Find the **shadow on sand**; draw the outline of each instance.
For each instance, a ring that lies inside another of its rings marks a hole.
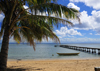
[[[7,68],[7,71],[25,71],[30,69],[26,68],[27,69],[20,68]],[[37,68],[33,67],[33,69],[32,67],[30,71],[33,70],[43,70],[45,68]]]
[[[18,68],[15,69],[11,68],[7,68],[7,71],[26,71],[26,69]]]

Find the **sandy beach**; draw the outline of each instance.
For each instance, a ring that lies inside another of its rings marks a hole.
[[[75,59],[71,60],[18,60],[20,61],[14,60],[8,60],[7,65],[8,70],[6,71],[94,71],[94,67],[100,67],[100,59]]]

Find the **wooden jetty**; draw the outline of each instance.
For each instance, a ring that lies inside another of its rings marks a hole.
[[[100,54],[100,48],[96,48],[88,47],[74,46],[68,45],[55,45],[55,47],[59,46],[65,48],[76,50],[86,52],[92,53],[96,53]]]

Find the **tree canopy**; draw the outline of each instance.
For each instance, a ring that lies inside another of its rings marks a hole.
[[[9,38],[12,37],[13,37],[16,42],[19,43],[23,41],[21,40],[25,40],[31,44],[29,45],[33,45],[34,46],[35,41],[38,41],[41,42],[43,38],[44,39],[48,40],[48,38],[50,38],[55,41],[58,42],[60,42],[59,38],[56,35],[53,31],[53,25],[58,25],[59,21],[61,23],[68,24],[72,25],[73,23],[68,19],[78,19],[79,21],[78,13],[79,15],[79,11],[76,10],[72,8],[69,8],[65,6],[57,4],[57,0],[0,0],[0,13],[5,15],[3,16],[5,16],[3,20],[0,32],[0,37],[3,37],[1,49],[0,54],[0,69],[1,71],[5,71],[7,66],[8,49],[9,43]],[[34,48],[35,50],[35,47]]]
[[[19,44],[24,37],[29,43],[33,45],[34,44],[34,40],[39,41],[41,42],[43,38],[47,39],[48,41],[48,37],[52,38],[54,40],[59,42],[59,38],[54,34],[56,33],[53,33],[53,25],[58,24],[58,22],[65,22],[72,25],[72,21],[71,23],[68,19],[72,18],[73,19],[78,18],[76,19],[80,19],[78,17],[78,13],[80,13],[76,10],[71,8],[66,8],[68,7],[57,4],[57,0],[0,0],[0,8],[3,13],[4,13],[5,17],[3,21],[1,31],[0,36],[2,36],[5,28],[8,24],[10,26],[9,33],[10,31],[10,36],[13,36],[15,41],[16,40]],[[62,14],[63,14],[65,19],[62,18]],[[27,8],[24,7],[27,6]],[[8,23],[5,22],[7,21]]]

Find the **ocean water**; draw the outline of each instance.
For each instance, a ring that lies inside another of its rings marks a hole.
[[[53,46],[57,44],[36,44],[36,50],[34,51],[33,47],[27,44],[9,44],[9,46],[8,59],[87,59],[96,58],[100,58],[100,55],[96,54],[89,53],[85,52],[78,51],[65,48],[59,47],[55,47]],[[66,45],[81,46],[87,47],[100,48],[100,44],[66,44]],[[62,52],[71,53],[72,51],[72,53],[76,52],[80,52],[80,54],[79,55],[69,56],[60,56],[56,53],[58,52]]]

